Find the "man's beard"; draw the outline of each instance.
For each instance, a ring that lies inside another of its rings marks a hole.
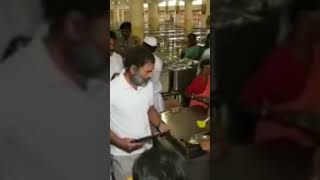
[[[137,73],[136,73],[132,75],[131,78],[131,82],[135,85],[139,87],[146,87],[150,79],[151,78],[145,79]]]

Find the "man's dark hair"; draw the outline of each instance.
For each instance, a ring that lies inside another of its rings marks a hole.
[[[136,180],[186,180],[186,177],[182,158],[175,152],[165,148],[161,146],[150,149],[142,154],[135,162],[133,168],[133,179]]]
[[[157,47],[158,46],[151,46],[148,44],[144,42],[143,41],[143,46],[148,49],[153,53],[156,51]]]
[[[197,45],[197,38],[195,34],[193,33],[189,33],[191,34],[187,34],[189,35],[187,36],[191,46],[193,46]]]
[[[107,1],[99,0],[41,0],[43,9],[44,15],[49,22],[56,28],[59,26],[63,24],[65,18],[69,13],[74,12],[78,12],[90,19],[96,18],[97,17],[104,16],[108,14]]]
[[[209,65],[210,65],[210,60],[209,59],[205,59],[200,62],[200,67],[202,71],[204,67],[204,66]]]
[[[117,40],[117,37],[115,32],[114,31],[110,31],[110,39]]]
[[[125,57],[125,59],[124,64],[126,69],[130,68],[131,66],[135,66],[138,68],[143,67],[146,63],[150,62],[154,64],[155,63],[155,59],[152,53],[147,49],[142,46],[137,46],[139,47],[134,47],[129,49]]]
[[[77,11],[81,13],[87,17],[92,18],[101,16],[106,15],[107,11],[107,2],[102,0],[42,0],[42,3],[44,11],[45,17],[50,20],[58,19],[63,18],[69,13],[73,11]]]
[[[130,29],[131,30],[132,28],[132,24],[129,22],[123,22],[120,26],[120,28],[121,30],[126,29]]]

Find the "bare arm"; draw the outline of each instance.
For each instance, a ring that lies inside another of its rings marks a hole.
[[[148,116],[150,121],[155,127],[159,128],[159,127],[161,123],[161,118],[159,114],[155,109],[154,106],[151,106],[148,111]]]
[[[110,143],[118,147],[120,146],[121,142],[121,138],[115,133],[110,129]]]
[[[115,133],[110,129],[110,143],[115,146],[127,152],[131,152],[138,149],[142,147],[144,145],[141,143],[136,143],[132,142],[133,140],[134,139],[126,138],[121,138]]]
[[[169,126],[162,122],[161,119],[160,114],[155,110],[154,106],[151,106],[149,109],[148,114],[150,122],[156,127],[158,128],[158,129],[161,133],[169,131]]]

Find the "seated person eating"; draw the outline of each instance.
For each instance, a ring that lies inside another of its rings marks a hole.
[[[200,62],[200,68],[201,70],[199,74],[186,89],[184,93],[185,97],[190,98],[191,100],[189,106],[190,107],[198,106],[203,108],[208,109],[208,106],[210,98],[210,61],[207,59]]]

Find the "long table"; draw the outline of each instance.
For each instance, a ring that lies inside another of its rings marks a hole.
[[[183,108],[180,112],[176,113],[166,112],[162,113],[162,117],[163,121],[169,125],[170,129],[171,136],[168,138],[162,140],[162,144],[173,150],[177,152],[184,157],[185,161],[185,170],[189,180],[211,180],[210,175],[210,154],[205,152],[201,150],[200,146],[194,146],[187,151],[188,147],[184,145],[185,141],[189,140],[191,136],[197,133],[201,133],[210,132],[210,123],[207,124],[206,128],[202,129],[198,128],[195,121],[204,119],[208,116],[207,111],[200,108]],[[189,154],[185,153],[190,150]],[[183,144],[176,144],[180,142]]]

